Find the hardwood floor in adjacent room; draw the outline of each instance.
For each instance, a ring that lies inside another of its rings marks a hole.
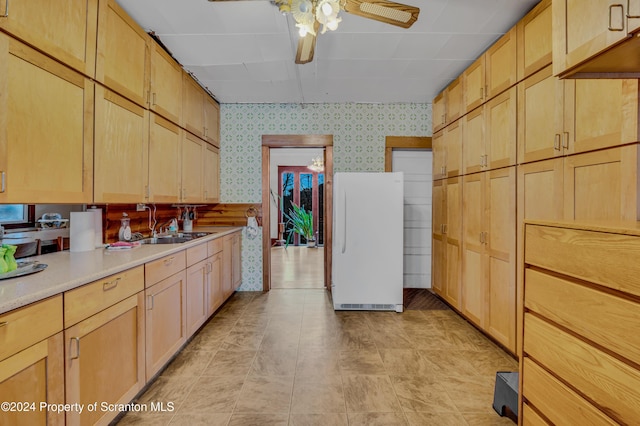
[[[130,412],[119,423],[125,425],[314,426],[318,425],[349,426],[507,425],[513,425],[510,419],[498,417],[492,407],[496,371],[517,371],[518,363],[450,309],[408,310],[402,313],[389,312],[333,311],[330,294],[326,290],[302,289],[280,289],[265,293],[241,292],[234,294],[136,401],[146,407],[173,404],[173,411]]]
[[[313,248],[309,248],[305,246],[290,246],[286,248],[280,246],[271,248],[271,281],[272,289],[320,289],[324,288],[324,247]]]

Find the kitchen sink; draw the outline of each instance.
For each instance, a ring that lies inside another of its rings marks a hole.
[[[186,237],[160,237],[158,238],[147,238],[139,241],[142,244],[171,244],[182,243],[192,241],[192,238]]]

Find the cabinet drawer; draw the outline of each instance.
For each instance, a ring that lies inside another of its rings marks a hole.
[[[562,425],[575,424],[588,425],[615,425],[616,423],[576,393],[545,371],[529,358],[525,358],[523,369],[524,386],[523,395],[529,403],[540,410],[553,424]]]
[[[594,403],[616,421],[625,424],[634,424],[640,416],[640,371],[584,341],[557,328],[530,313],[526,313],[524,321],[524,354],[534,359],[541,365],[558,377],[562,382],[570,383],[575,391]],[[527,386],[526,375],[523,375],[525,389]]]
[[[50,298],[0,315],[0,360],[2,360],[63,330],[63,312],[62,295],[58,295]]]
[[[186,263],[187,267],[192,265],[205,259],[208,257],[208,248],[207,244],[201,244],[197,246],[190,248],[186,250]]]
[[[526,225],[525,238],[525,263],[537,266],[635,295],[640,295],[640,280],[636,277],[640,276],[640,238],[619,234],[606,233],[532,225]]]
[[[525,270],[525,307],[578,334],[631,360],[640,360],[640,337],[636,330],[640,329],[640,304],[576,283],[530,269]]]
[[[143,265],[117,274],[106,277],[102,279],[64,293],[64,321],[65,329],[91,316],[144,289],[144,270]]]
[[[186,258],[185,251],[179,252],[145,264],[145,289],[172,275],[185,269],[186,267]]]
[[[208,255],[211,256],[222,251],[223,249],[223,238],[219,238],[208,242]]]

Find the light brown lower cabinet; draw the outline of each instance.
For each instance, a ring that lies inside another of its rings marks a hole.
[[[217,253],[208,259],[209,261],[209,271],[207,284],[208,288],[207,294],[208,296],[208,316],[212,315],[222,304],[225,300],[222,285],[223,281],[222,277],[223,265],[223,257],[222,253]]]
[[[241,259],[241,232],[237,232],[232,235],[232,242],[231,246],[232,252],[231,260],[232,264],[232,288],[229,296],[240,286],[242,282]]]
[[[208,285],[210,266],[207,258],[187,268],[186,273],[186,318],[187,336],[192,336],[207,319],[209,310],[207,292],[209,291]]]
[[[187,291],[186,274],[183,270],[145,289],[146,302],[146,379],[150,380],[180,348],[185,342],[187,337],[186,316],[186,305]]]
[[[48,411],[42,408],[40,404],[64,404],[64,358],[63,333],[60,332],[31,346],[0,362],[0,401],[12,404],[27,404],[28,410],[3,411],[1,417],[1,423],[7,426],[32,425],[64,425],[65,417],[63,412]]]
[[[66,403],[71,404],[78,403],[85,407],[91,404],[127,404],[145,384],[144,340],[144,293],[140,292],[64,330],[65,343]],[[116,410],[102,409],[99,406],[97,410],[71,410],[66,413],[66,425],[106,425],[120,412]]]

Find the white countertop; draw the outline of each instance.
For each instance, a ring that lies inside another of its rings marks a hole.
[[[193,231],[210,232],[214,234],[183,243],[171,244],[143,245],[127,250],[110,251],[105,249],[97,249],[85,252],[74,252],[64,251],[26,258],[30,260],[36,260],[49,266],[40,272],[25,276],[0,281],[0,314],[46,298],[120,272],[146,263],[162,257],[206,242],[240,230],[242,227],[196,227]]]

